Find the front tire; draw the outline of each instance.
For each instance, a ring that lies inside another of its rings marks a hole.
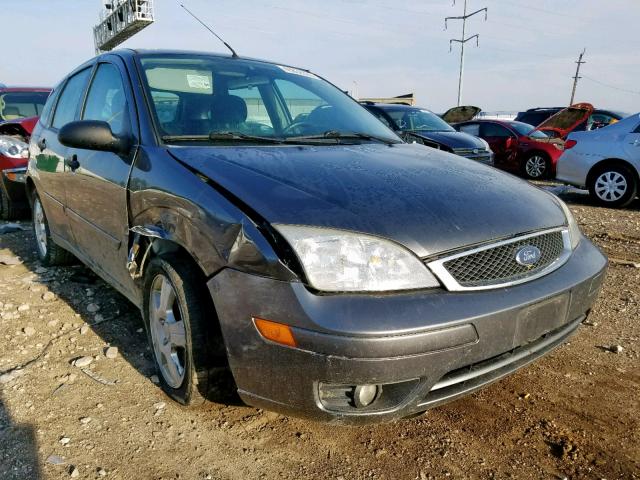
[[[551,162],[547,156],[538,152],[534,152],[527,157],[523,165],[523,174],[529,179],[540,180],[548,177],[551,169]]]
[[[56,244],[52,239],[47,219],[38,194],[34,190],[32,205],[33,205],[32,212],[33,227],[38,256],[44,266],[66,265],[72,263],[76,258],[69,252]]]
[[[204,402],[209,388],[211,356],[207,341],[207,320],[212,320],[213,312],[206,312],[211,303],[208,299],[202,276],[195,265],[185,258],[174,257],[156,257],[149,263],[145,277],[143,317],[158,371],[161,387],[169,396],[179,403],[186,406],[197,406]]]
[[[622,165],[611,165],[598,169],[590,178],[588,188],[591,195],[600,205],[620,208],[629,205],[636,197],[638,187],[636,177],[630,169]]]
[[[0,186],[0,219],[7,221],[19,219],[21,215],[25,213],[24,210],[15,208],[15,206],[5,191],[5,189]]]

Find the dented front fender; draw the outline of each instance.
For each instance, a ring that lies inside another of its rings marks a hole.
[[[237,204],[204,178],[182,164],[160,148],[154,148],[153,154],[143,150],[132,171],[129,189],[130,193],[131,237],[130,248],[134,248],[141,238],[151,239],[156,238],[175,243],[192,256],[208,278],[225,267],[284,280],[297,278],[290,268],[281,261],[268,237],[270,227],[259,218],[253,218]]]

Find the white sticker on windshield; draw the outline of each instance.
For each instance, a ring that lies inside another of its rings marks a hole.
[[[317,76],[307,71],[291,67],[279,65],[277,66],[287,73],[298,75],[310,78],[318,78]]]
[[[211,82],[207,76],[201,75],[187,74],[187,81],[190,88],[207,90],[211,90]]]

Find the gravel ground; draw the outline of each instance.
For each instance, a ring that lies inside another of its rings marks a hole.
[[[0,285],[0,479],[106,478],[111,479],[394,479],[487,478],[556,479],[565,478],[640,479],[640,361],[640,325],[640,201],[623,211],[596,208],[582,192],[548,185],[567,200],[586,234],[613,259],[604,288],[593,313],[568,344],[523,370],[468,397],[430,411],[419,417],[390,424],[353,428],[312,423],[244,406],[234,396],[194,409],[185,409],[167,399],[157,385],[152,361],[138,312],[120,295],[81,266],[45,269],[38,263],[31,230],[0,234]],[[89,366],[71,365],[78,357],[88,357]]]

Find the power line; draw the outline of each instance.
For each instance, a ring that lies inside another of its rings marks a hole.
[[[580,69],[582,64],[585,64],[586,62],[582,60],[583,57],[587,49],[583,49],[583,50],[580,54],[578,59],[575,63],[577,64],[576,73],[574,77],[573,76],[574,80],[572,90],[571,99],[569,105],[573,105],[574,100],[577,86],[578,82],[578,80],[583,78],[579,76]]]
[[[485,14],[485,22],[487,19],[488,9],[485,7],[471,13],[467,15],[467,0],[464,0],[463,16],[447,17],[445,19],[445,30],[447,27],[447,20],[462,20],[462,31],[460,39],[450,39],[450,50],[451,52],[453,42],[459,43],[461,48],[460,57],[459,82],[458,89],[457,106],[460,106],[462,95],[462,86],[464,62],[464,56],[465,44],[469,41],[475,38],[476,40],[476,44],[479,45],[479,34],[475,34],[465,38],[466,23],[467,19],[479,13],[484,12]],[[455,0],[454,1],[455,6]]]
[[[541,8],[518,4],[511,1],[505,0],[501,0],[500,3],[504,3],[512,6],[513,7],[526,9],[534,11],[553,15],[566,17],[574,19],[591,20],[590,18],[585,17],[573,14],[565,13],[560,12]]]
[[[608,88],[627,93],[631,94],[640,95],[640,91],[636,91],[624,88],[619,87],[606,83],[585,75],[583,75],[583,78],[600,85]]]

